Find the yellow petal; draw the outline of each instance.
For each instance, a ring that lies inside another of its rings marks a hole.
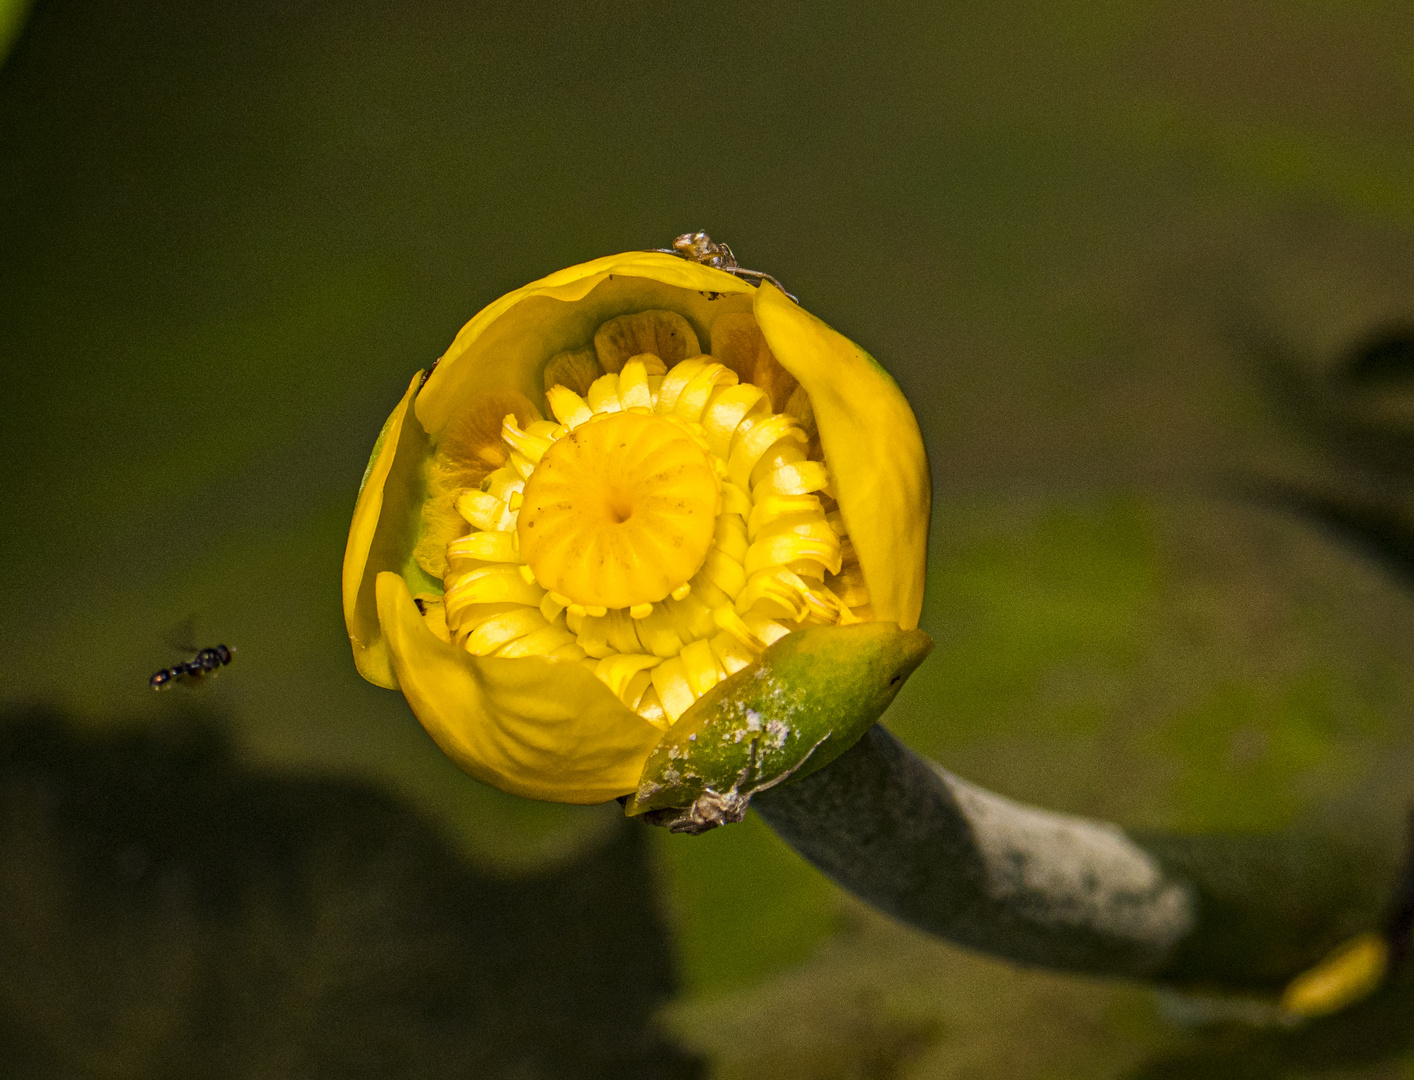
[[[715,624],[753,653],[762,651],[765,647],[765,643],[755,635],[731,605],[723,604],[712,611]]]
[[[746,574],[741,564],[719,549],[713,549],[708,554],[702,565],[698,576],[728,595],[734,597],[741,591],[746,581]],[[696,588],[698,578],[694,578],[694,588]]]
[[[561,386],[581,396],[585,394],[593,381],[604,374],[593,347],[562,352],[552,357],[546,365],[542,375],[542,381],[546,395],[555,386]]]
[[[607,320],[594,334],[594,347],[602,368],[607,372],[619,372],[628,359],[645,354],[656,356],[669,368],[685,358],[698,355],[701,351],[696,333],[686,318],[672,310],[646,310]]]
[[[679,599],[671,599],[660,605],[666,612],[680,640],[692,640],[706,635],[711,632],[713,625],[712,609],[698,596],[698,590],[694,588],[689,594]]]
[[[608,628],[610,645],[617,651],[623,653],[636,653],[644,651],[638,635],[639,621],[632,619],[625,610],[615,610],[608,613]]]
[[[606,658],[615,651],[610,642],[610,621],[606,615],[602,617],[583,617],[577,629],[577,643],[590,658]],[[574,624],[571,619],[570,626],[574,630]],[[632,652],[637,652],[636,647]]]
[[[591,385],[587,397],[589,408],[596,413],[621,412],[622,406],[619,396],[619,374],[612,373],[604,375]]]
[[[532,463],[539,463],[553,444],[553,440],[521,429],[514,415],[508,415],[504,417],[500,435],[504,442]]]
[[[753,491],[765,476],[786,466],[800,464],[807,460],[808,452],[808,439],[803,430],[796,427],[791,433],[791,437],[780,439],[769,447],[767,451],[758,461],[751,472],[749,484]]]
[[[455,611],[454,624],[449,624],[450,639],[457,645],[464,647],[470,634],[490,619],[508,612],[524,610],[526,605],[504,602],[497,603],[475,604],[465,606]],[[445,602],[443,606],[443,619],[448,617]]]
[[[744,314],[726,314],[713,324],[711,332],[711,352],[738,375],[742,382],[754,384],[762,389],[770,402],[772,412],[782,412],[798,388],[796,379],[783,368],[771,351],[756,319]]]
[[[871,596],[874,618],[898,623],[904,630],[916,627],[922,604],[932,483],[917,420],[896,383],[864,350],[798,306],[767,282],[756,291],[754,312],[773,354],[808,392],[843,518],[858,555]]]
[[[416,542],[416,530],[421,511],[421,490],[416,478],[429,449],[426,434],[410,412],[422,378],[421,371],[414,375],[405,395],[389,417],[375,444],[361,485],[350,528],[342,570],[342,599],[346,626],[352,645],[357,669],[364,678],[380,686],[397,689],[398,683],[379,622],[374,587],[376,575],[383,570],[401,570],[407,563]]]
[[[800,621],[808,616],[810,609],[807,601],[808,587],[798,576],[786,568],[777,566],[755,572],[736,598],[735,611],[744,616],[754,610],[768,615]]]
[[[743,621],[755,636],[768,646],[773,644],[791,632],[791,628],[767,616],[749,612],[743,616]]]
[[[439,640],[426,626],[400,576],[384,572],[376,580],[376,604],[398,682],[414,713],[443,751],[469,774],[502,790],[525,797],[572,803],[600,803],[635,790],[644,761],[662,736],[660,730],[625,707],[590,671],[572,663],[557,663],[535,657],[512,659],[479,658]]]
[[[714,541],[718,549],[737,562],[743,562],[750,545],[744,520],[740,515],[731,513],[722,513],[717,516],[714,532]]]
[[[742,421],[748,417],[758,417],[769,411],[769,399],[764,391],[748,382],[720,390],[711,400],[702,415],[701,422],[706,433],[709,447],[714,454],[725,459],[728,455],[733,437]]]
[[[564,269],[495,300],[465,325],[442,358],[417,399],[416,412],[425,429],[435,435],[473,394],[484,388],[511,387],[532,400],[540,400],[545,388],[540,375],[552,357],[588,346],[598,328],[612,317],[655,309],[672,309],[685,317],[699,340],[722,313],[751,311],[755,287],[725,272],[670,255],[630,251]],[[583,394],[588,387],[570,384],[570,389]]]
[[[636,633],[644,648],[659,658],[669,658],[678,654],[683,647],[683,640],[674,625],[672,617],[663,603],[653,605],[649,614],[637,622]]]

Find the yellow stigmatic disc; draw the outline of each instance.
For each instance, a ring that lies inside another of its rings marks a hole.
[[[517,528],[520,552],[539,584],[585,607],[632,608],[664,600],[698,571],[713,541],[721,487],[707,452],[683,427],[651,414],[621,411],[584,424],[553,444],[526,482]]]

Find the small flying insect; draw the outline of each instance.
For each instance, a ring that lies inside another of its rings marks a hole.
[[[214,673],[233,660],[234,649],[223,644],[198,650],[193,660],[159,670],[149,678],[149,684],[153,690],[161,690],[177,682],[197,682]]]
[[[674,240],[671,248],[648,249],[653,252],[677,255],[685,259],[725,271],[740,278],[768,281],[794,302],[799,303],[798,298],[788,292],[774,276],[764,272],[746,269],[739,265],[729,245],[712,241],[706,232],[698,231],[680,235]]]

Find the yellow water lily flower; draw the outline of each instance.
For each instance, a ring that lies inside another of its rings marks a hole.
[[[594,803],[635,792],[646,760],[673,724],[731,675],[769,660],[768,648],[798,630],[881,622],[912,631],[922,608],[930,479],[916,419],[893,380],[869,355],[768,284],[664,253],[636,252],[603,258],[558,272],[494,301],[464,327],[428,377],[419,372],[379,435],[356,504],[343,567],[343,607],[358,669],[369,681],[401,691],[434,739],[468,773],[507,792],[550,801]]]

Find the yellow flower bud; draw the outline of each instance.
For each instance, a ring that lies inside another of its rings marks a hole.
[[[773,643],[806,628],[819,635],[870,621],[915,628],[922,602],[930,495],[927,464],[915,418],[893,380],[864,351],[810,315],[775,287],[667,254],[641,252],[608,257],[558,272],[495,301],[464,327],[429,376],[417,375],[376,442],[354,513],[342,575],[345,617],[359,670],[369,681],[400,690],[439,745],[470,774],[513,794],[587,804],[635,792],[648,757],[689,708],[697,719],[732,675],[771,661]]]

